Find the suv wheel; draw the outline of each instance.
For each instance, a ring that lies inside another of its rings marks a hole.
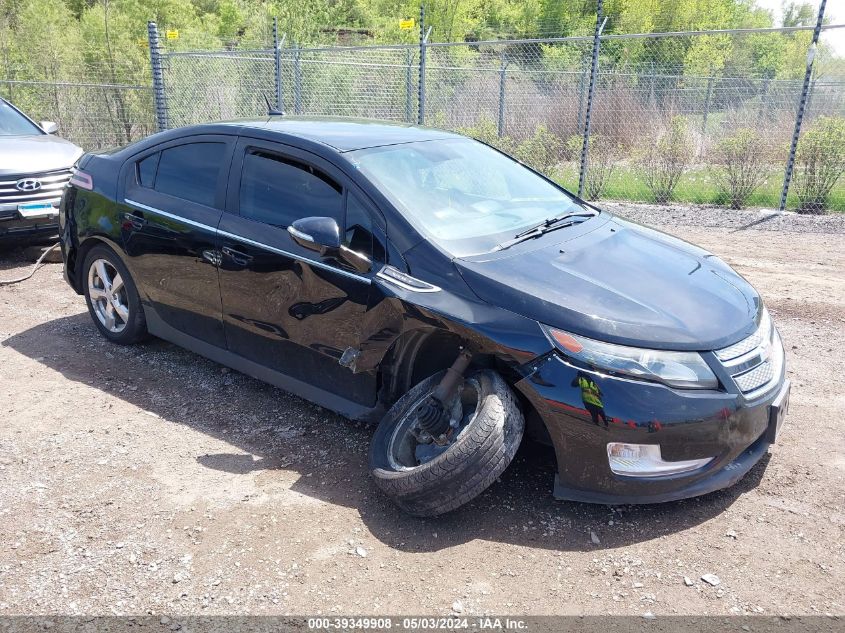
[[[132,344],[142,339],[146,334],[146,324],[143,310],[135,284],[124,264],[112,249],[104,245],[97,245],[87,254],[84,264],[84,292],[89,312],[95,324],[103,336],[116,344]]]
[[[523,435],[524,419],[513,392],[500,375],[490,370],[483,370],[467,377],[451,409],[451,439],[442,447],[421,433],[415,419],[418,406],[427,400],[442,379],[443,371],[421,382],[398,401],[386,414],[376,431],[371,444],[369,460],[371,472],[379,488],[406,512],[418,516],[435,516],[455,509],[477,497],[495,481],[512,461]]]

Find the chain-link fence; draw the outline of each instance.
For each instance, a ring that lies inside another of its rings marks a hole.
[[[97,83],[81,83],[0,79],[0,95],[8,100],[37,121],[52,121],[58,123],[60,135],[88,151],[123,145],[153,133],[156,128],[153,113],[153,94],[150,86]]]
[[[267,102],[289,114],[364,117],[416,123],[462,132],[504,149],[567,186],[588,198],[659,202],[673,201],[741,207],[778,207],[798,108],[811,29],[796,28],[600,36],[598,47],[594,37],[448,43],[424,41],[415,45],[304,48],[286,47],[277,40],[275,49],[243,51],[161,52],[162,82],[156,91],[168,114],[168,126],[267,113]],[[840,140],[845,142],[845,71],[822,41],[808,91],[788,207],[807,210],[845,210],[842,172],[845,166]]]
[[[149,33],[152,73],[134,65],[118,73],[130,83],[31,81],[14,75],[0,80],[0,93],[36,119],[57,121],[62,134],[88,151],[124,144],[161,128],[265,114],[269,105],[290,114],[362,117],[416,123],[462,132],[501,148],[588,198],[778,208],[796,119],[802,99],[807,55],[813,35],[811,27],[679,33],[627,34],[478,42],[430,42],[424,39],[414,44],[298,48],[277,35],[271,47],[246,50],[162,50],[153,24]],[[845,211],[845,64],[831,44],[837,25],[823,28],[810,76],[787,204],[789,209]]]

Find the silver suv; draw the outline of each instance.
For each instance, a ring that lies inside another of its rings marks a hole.
[[[0,97],[0,243],[12,241],[21,242],[50,238],[58,235],[58,207],[62,192],[71,176],[73,165],[83,152],[78,146],[54,135],[58,126],[52,122],[42,122],[40,126],[8,102]]]

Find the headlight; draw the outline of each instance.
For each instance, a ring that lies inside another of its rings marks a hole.
[[[673,387],[699,389],[714,389],[718,387],[718,380],[699,353],[693,352],[663,351],[616,345],[587,338],[551,328],[546,328],[549,338],[565,356],[597,369],[645,380],[660,382]]]

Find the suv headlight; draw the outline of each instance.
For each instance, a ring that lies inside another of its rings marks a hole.
[[[704,360],[698,352],[688,352],[653,350],[612,344],[599,341],[547,327],[545,329],[552,343],[567,357],[596,369],[644,380],[659,382],[674,387],[696,389],[714,389],[718,387],[718,380]]]

